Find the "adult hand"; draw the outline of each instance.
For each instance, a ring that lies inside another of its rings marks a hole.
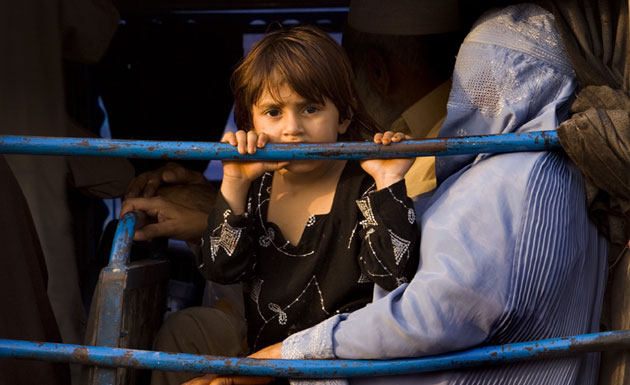
[[[157,237],[166,237],[178,239],[193,243],[199,243],[201,237],[205,229],[208,213],[201,211],[192,209],[172,202],[161,197],[154,197],[152,198],[132,198],[124,200],[121,210],[121,216],[130,211],[142,211],[152,218],[156,221],[136,230],[133,240],[140,241],[148,240]]]
[[[147,198],[155,196],[159,188],[165,184],[176,184],[193,185],[197,184],[206,185],[210,183],[204,178],[202,173],[187,169],[177,163],[169,162],[164,166],[155,170],[145,172],[132,179],[127,188],[125,194],[125,198],[130,198],[143,197]]]
[[[195,210],[202,211],[209,214],[215,203],[218,193],[218,189],[211,184],[193,184],[171,185],[164,185],[159,188],[156,194],[172,202]]]
[[[274,378],[264,377],[242,376],[219,376],[210,374],[202,377],[196,378],[182,385],[248,385],[267,384],[271,382]],[[262,359],[281,359],[281,352],[282,344],[281,342],[260,350],[248,356],[249,358]]]
[[[372,176],[376,184],[377,190],[385,188],[403,179],[405,175],[415,161],[415,158],[398,158],[396,159],[370,159],[361,161],[361,166],[368,174]],[[373,142],[387,145],[411,139],[411,137],[402,133],[395,133],[391,131],[386,131],[388,132],[375,134]]]

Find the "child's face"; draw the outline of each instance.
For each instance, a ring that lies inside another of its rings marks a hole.
[[[278,88],[279,101],[274,100],[267,90],[263,92],[257,104],[252,107],[252,117],[254,129],[257,133],[264,133],[268,135],[271,142],[280,143],[303,142],[336,142],[338,134],[343,134],[347,130],[350,120],[339,123],[339,112],[333,103],[327,99],[323,105],[305,99],[285,84]]]

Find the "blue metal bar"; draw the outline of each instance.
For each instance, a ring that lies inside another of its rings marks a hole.
[[[125,265],[128,263],[136,227],[137,221],[137,217],[136,213],[127,213],[120,220],[117,226],[114,238],[112,249],[110,254],[109,267],[117,267]]]
[[[108,266],[102,269],[100,278],[101,284],[100,291],[94,299],[97,303],[94,316],[97,321],[96,333],[94,343],[99,346],[114,348],[118,348],[121,335],[123,311],[123,301],[128,271],[128,265],[136,227],[141,225],[142,217],[138,218],[138,213],[131,212],[126,214],[119,220],[114,237]],[[116,377],[116,369],[109,367],[99,367],[94,374],[98,384],[114,384]]]
[[[396,375],[497,364],[528,360],[566,356],[589,352],[625,349],[630,348],[630,331],[614,331],[529,342],[516,343],[500,346],[482,347],[465,351],[429,357],[385,361],[367,360],[262,360],[169,353],[150,351],[22,341],[0,339],[0,358],[16,358],[33,359],[57,362],[67,362],[112,367],[123,367],[172,371],[191,371],[203,373],[230,374],[300,378],[342,378],[351,377]]]
[[[301,143],[303,144],[269,144],[252,155],[238,153],[234,147],[226,143],[206,142],[181,142],[105,139],[14,136],[0,136],[0,153],[11,154],[66,155],[169,159],[205,160],[214,159],[275,160],[339,159],[388,158],[457,155],[466,154],[553,150],[561,148],[555,131],[539,132],[416,140],[412,140],[385,146],[371,142]]]

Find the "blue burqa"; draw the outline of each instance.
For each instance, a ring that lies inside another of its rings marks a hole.
[[[286,339],[282,351],[284,358],[388,359],[432,355],[480,346],[567,336],[598,331],[606,273],[607,244],[587,217],[583,179],[578,170],[562,152],[528,152],[524,153],[469,155],[437,158],[438,187],[432,195],[417,202],[417,216],[422,231],[419,269],[411,282],[391,292],[376,288],[374,303],[351,314],[339,315]],[[550,13],[534,5],[519,5],[486,14],[475,25],[463,43],[457,57],[446,120],[440,132],[441,137],[553,130],[565,119],[576,88],[576,80]],[[369,384],[595,384],[600,356],[594,353],[565,358],[551,359],[491,367],[382,378],[355,379],[350,382]]]

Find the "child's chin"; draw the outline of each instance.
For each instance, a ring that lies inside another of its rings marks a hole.
[[[316,166],[313,161],[309,161],[305,160],[306,161],[292,161],[284,167],[282,168],[290,172],[295,173],[302,173],[309,172],[316,168]]]

